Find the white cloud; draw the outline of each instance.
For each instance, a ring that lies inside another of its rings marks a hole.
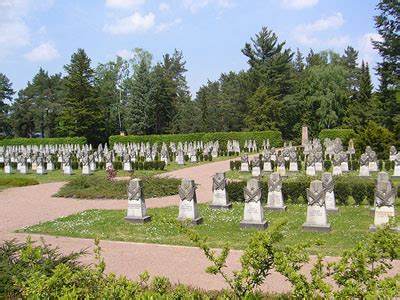
[[[305,24],[300,25],[295,28],[295,31],[300,32],[306,33],[308,34],[321,31],[338,29],[339,28],[344,24],[344,20],[343,17],[341,13],[337,13],[333,15],[323,18],[321,18],[311,23]]]
[[[235,5],[233,0],[183,0],[183,5],[188,9],[193,12],[196,12],[201,9],[207,7],[205,6],[211,5],[223,8],[231,8]]]
[[[379,56],[377,50],[373,48],[372,41],[372,40],[377,41],[381,41],[383,40],[381,35],[377,33],[369,32],[370,33],[366,33],[358,40],[359,58],[360,62],[362,60],[366,61],[371,65],[372,65],[377,61]]]
[[[171,22],[167,22],[158,24],[156,27],[156,32],[160,32],[167,31],[176,26],[182,23],[182,19],[178,18]]]
[[[122,58],[127,60],[135,58],[134,57],[134,52],[126,49],[121,49],[123,50],[119,50],[116,54],[118,56],[122,57]]]
[[[132,8],[140,6],[144,4],[145,2],[145,0],[106,0],[106,6],[112,8],[122,8],[120,9]]]
[[[287,9],[302,9],[312,7],[318,4],[319,0],[280,0],[281,6]]]
[[[161,4],[160,2],[159,9],[161,12],[166,12],[170,11],[170,5],[164,2],[162,2]]]
[[[32,62],[46,62],[51,61],[59,57],[60,55],[54,44],[54,43],[49,41],[42,44],[34,48],[29,52],[24,55],[25,59]]]
[[[345,21],[341,13],[338,13],[322,18],[310,23],[304,24],[299,25],[295,27],[292,33],[295,39],[300,43],[304,45],[311,46],[334,47],[342,47],[348,45],[350,40],[348,36],[337,36],[329,38],[322,39],[317,36],[316,37],[317,33],[328,31],[333,31],[341,28]]]
[[[143,15],[139,12],[135,12],[135,13],[127,17],[117,20],[112,24],[106,24],[103,29],[105,31],[115,35],[124,34],[128,34],[138,32],[142,32],[146,31],[154,26],[155,22],[155,15],[152,13],[148,13],[147,15]]]
[[[0,0],[0,59],[1,59],[13,53],[16,49],[30,45],[31,34],[30,26],[26,23],[25,19],[32,11],[48,9],[54,2],[54,0],[45,0],[41,1],[27,0]]]

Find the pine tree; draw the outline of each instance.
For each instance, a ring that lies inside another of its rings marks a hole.
[[[141,49],[135,49],[135,55],[133,68],[134,72],[133,76],[131,80],[127,98],[127,103],[125,115],[125,127],[130,134],[149,134],[154,133],[155,117],[155,104],[151,96],[152,90],[152,82],[151,65],[152,55],[148,52]]]
[[[78,49],[78,51],[72,55],[70,64],[63,66],[67,74],[63,80],[65,95],[63,106],[64,108],[59,118],[59,131],[61,136],[85,136],[90,143],[97,144],[101,139],[104,129],[104,125],[105,121],[102,117],[102,106],[95,94],[94,83],[94,71],[90,65],[91,61],[83,49]]]
[[[400,2],[397,0],[380,0],[376,7],[380,11],[380,15],[375,16],[375,25],[379,34],[381,35],[383,41],[373,41],[373,45],[379,52],[382,58],[382,62],[378,63],[377,71],[380,77],[380,83],[378,95],[378,99],[380,114],[380,122],[390,130],[394,130],[400,138],[400,67],[399,63],[400,59],[400,36],[399,32],[400,24]]]
[[[13,96],[15,92],[12,88],[12,84],[9,79],[4,74],[0,73],[0,129],[2,133],[6,135],[10,134],[10,127],[9,120],[7,115],[9,110],[10,105],[5,102],[7,101],[11,101]]]

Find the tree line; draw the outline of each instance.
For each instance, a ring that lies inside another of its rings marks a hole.
[[[248,69],[237,72],[222,73],[217,81],[207,81],[192,97],[185,77],[186,63],[182,52],[177,50],[162,57],[161,61],[154,62],[152,54],[142,49],[135,49],[133,58],[128,60],[118,57],[114,60],[93,67],[84,49],[78,49],[64,67],[65,75],[58,74],[50,75],[42,67],[30,82],[16,94],[11,83],[4,74],[0,73],[0,125],[3,136],[28,137],[36,136],[49,137],[84,136],[93,144],[107,141],[109,136],[123,132],[130,134],[153,134],[228,131],[254,131],[270,129],[280,130],[285,139],[299,139],[301,127],[306,124],[313,135],[326,128],[352,128],[361,133],[368,126],[382,127],[392,136],[400,137],[399,57],[400,53],[399,23],[400,5],[396,0],[382,0],[376,5],[379,13],[374,19],[378,33],[382,36],[382,41],[372,42],[382,58],[375,69],[379,78],[379,87],[374,91],[370,75],[371,69],[367,62],[358,63],[358,51],[350,45],[340,54],[330,50],[315,52],[311,49],[306,55],[297,50],[293,51],[270,29],[264,27],[240,49],[248,64]]]

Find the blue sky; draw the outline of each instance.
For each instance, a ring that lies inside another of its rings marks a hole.
[[[63,66],[69,62],[72,53],[79,48],[84,48],[92,60],[92,66],[114,59],[117,54],[129,59],[133,48],[139,47],[150,51],[154,56],[155,61],[159,61],[164,53],[172,53],[175,48],[182,50],[187,63],[187,79],[193,95],[207,79],[216,80],[222,72],[235,71],[247,68],[246,60],[241,51],[244,44],[264,26],[274,31],[281,41],[286,41],[288,46],[294,50],[298,47],[305,55],[312,48],[317,51],[331,49],[341,53],[348,44],[360,51],[360,59],[365,59],[373,67],[380,58],[371,46],[370,39],[380,39],[374,27],[373,16],[377,14],[375,7],[377,1],[369,0],[217,0],[42,0],[0,0],[0,71],[10,78],[16,90],[23,88],[36,73],[41,66],[52,74],[63,71]]]

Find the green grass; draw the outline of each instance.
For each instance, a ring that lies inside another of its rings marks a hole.
[[[61,197],[91,199],[99,198],[120,199],[127,199],[127,194],[128,180],[119,180],[111,182],[104,177],[94,176],[80,176],[73,179],[63,186],[54,196]],[[171,178],[162,178],[146,176],[141,176],[143,183],[144,196],[147,198],[155,197],[159,197],[177,194],[180,181],[179,179]]]
[[[168,221],[176,220],[178,213],[178,207],[148,209],[148,214],[152,217],[152,221],[144,225],[131,224],[124,221],[125,211],[117,210],[89,210],[78,214],[72,215],[49,222],[32,226],[20,231],[28,233],[39,233],[60,236],[87,238],[98,238],[106,240],[111,240],[180,245],[191,245],[187,237],[179,232],[177,226]],[[287,219],[288,223],[283,244],[290,245],[317,239],[324,240],[325,244],[310,249],[312,254],[339,255],[344,251],[356,246],[357,242],[362,240],[369,234],[369,225],[373,223],[373,219],[370,215],[370,210],[368,206],[350,206],[340,207],[340,215],[329,215],[328,219],[332,226],[332,231],[328,233],[302,232],[301,225],[305,222],[307,205],[288,205],[288,212],[265,212],[265,218],[272,223],[276,222],[281,219]],[[250,229],[240,229],[239,225],[243,212],[243,203],[234,203],[233,209],[229,211],[211,210],[204,204],[199,205],[200,214],[204,219],[204,224],[194,227],[201,235],[207,235],[211,246],[221,248],[227,241],[231,247],[237,249],[243,249],[254,230]]]
[[[32,178],[16,177],[0,177],[0,190],[13,187],[20,187],[25,186],[36,185],[40,183],[36,180]]]

